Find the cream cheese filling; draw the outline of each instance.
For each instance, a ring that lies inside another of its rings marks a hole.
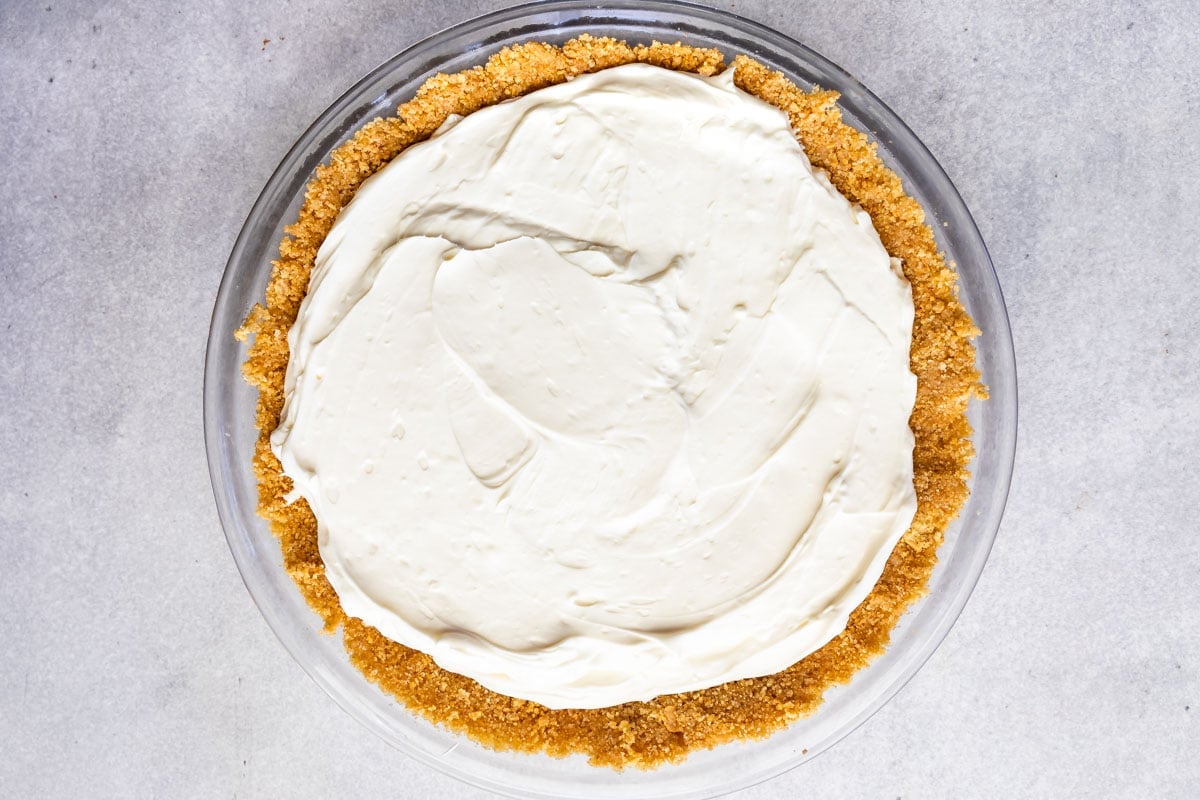
[[[449,122],[430,140],[410,147],[362,185],[320,248],[307,295],[290,334],[285,407],[271,446],[318,520],[320,553],[346,613],[495,691],[561,709],[602,707],[781,671],[835,637],[871,589],[915,512],[910,414],[917,384],[908,367],[914,307],[908,285],[865,214],[813,170],[782,112],[734,87],[731,70],[712,79],[632,64],[581,77]]]

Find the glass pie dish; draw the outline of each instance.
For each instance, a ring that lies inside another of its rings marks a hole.
[[[234,245],[216,301],[205,364],[204,417],[209,466],[222,525],[243,579],[271,628],[310,676],[347,712],[408,755],[479,787],[524,797],[709,797],[753,785],[810,759],[862,723],[900,689],[942,641],[976,583],[996,534],[1007,495],[1015,448],[1016,380],[1010,331],[998,283],[983,242],[961,198],[929,152],[888,108],[845,72],[802,45],[764,27],[725,12],[674,2],[627,0],[603,4],[552,0],[500,11],[445,30],[395,56],[346,92],[301,136],[268,181]],[[882,159],[902,178],[906,191],[922,205],[947,260],[958,268],[961,300],[983,333],[976,339],[977,363],[991,397],[970,407],[976,449],[970,498],[947,533],[926,597],[910,609],[893,632],[890,648],[847,684],[829,690],[819,711],[763,741],[733,743],[691,754],[686,761],[649,771],[597,769],[578,756],[564,759],[493,751],[419,718],[370,683],[349,663],[338,636],[328,636],[283,568],[279,547],[266,522],[256,514],[257,486],[250,460],[255,439],[255,390],[240,377],[246,349],[233,335],[253,305],[262,298],[285,226],[295,220],[314,169],[367,121],[392,114],[430,75],[468,70],[507,45],[528,41],[560,43],[586,33],[644,43],[656,40],[720,49],[728,60],[743,52],[805,88],[817,86],[838,91],[844,120],[877,142]]]

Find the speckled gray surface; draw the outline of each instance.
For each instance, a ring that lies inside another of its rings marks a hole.
[[[501,5],[493,2],[340,2],[163,4],[41,2],[0,5],[0,326],[0,536],[4,566],[0,584],[0,795],[7,797],[487,797],[396,753],[338,710],[278,645],[241,584],[218,525],[206,472],[200,421],[201,366],[210,310],[226,257],[246,212],[280,157],[308,123],[357,78],[394,52],[449,24]],[[1194,797],[1200,774],[1200,477],[1192,457],[1200,446],[1200,123],[1200,25],[1189,2],[798,2],[743,0],[719,4],[793,35],[847,68],[891,105],[924,140],[960,188],[992,250],[1013,321],[1021,384],[1020,445],[1009,510],[987,569],[959,624],[917,678],[864,727],[818,759],[741,797]]]

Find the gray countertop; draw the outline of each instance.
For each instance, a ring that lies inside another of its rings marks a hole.
[[[493,2],[369,2],[139,4],[43,1],[0,5],[0,278],[3,294],[0,354],[0,633],[0,795],[7,797],[487,797],[401,755],[353,722],[309,680],[273,637],[239,579],[215,515],[201,435],[201,366],[212,303],[232,241],[260,188],[294,139],[343,90],[388,56],[438,29],[502,4]],[[801,2],[741,0],[717,4],[774,27],[837,61],[883,98],[923,139],[959,187],[989,244],[1012,315],[1021,388],[1020,442],[1009,509],[988,566],[960,622],[913,682],[857,732],[815,760],[740,797],[1194,797],[1200,780],[1200,478],[1192,460],[1200,444],[1200,25],[1190,2]]]

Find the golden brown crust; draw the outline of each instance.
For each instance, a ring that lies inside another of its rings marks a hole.
[[[283,379],[289,355],[286,337],[304,296],[315,255],[338,213],[363,181],[410,144],[428,137],[451,114],[462,114],[584,73],[635,61],[709,75],[724,67],[720,52],[679,45],[630,46],[620,41],[582,36],[559,47],[534,42],[502,50],[482,66],[459,74],[434,76],[391,118],[373,120],[334,153],[309,184],[298,221],[287,229],[263,304],[254,307],[238,336],[254,336],[243,373],[259,390],[257,424],[260,434],[254,457],[262,513],[280,540],[285,567],[330,633],[341,627],[349,659],[364,675],[418,714],[494,748],[555,754],[584,753],[597,766],[649,768],[731,740],[763,737],[816,710],[827,687],[844,682],[884,649],[898,617],[925,591],[945,529],[967,499],[967,468],[973,453],[965,410],[971,396],[983,396],[970,339],[979,332],[956,297],[956,275],[946,266],[918,203],[905,195],[897,176],[886,168],[865,136],[842,122],[833,91],[806,92],[746,56],[735,59],[737,85],[785,111],[814,165],[826,170],[839,191],[869,212],[888,252],[901,260],[912,288],[916,312],[910,365],[919,382],[910,424],[915,434],[914,479],[919,504],[914,521],[895,549],[871,594],[853,613],[845,631],[818,651],[777,675],[597,710],[555,710],[490,692],[471,680],[438,668],[428,656],[386,639],[375,629],[345,615],[327,579],[317,546],[315,519],[303,499],[289,506],[282,497],[292,486],[269,447],[268,435],[277,426],[283,402]]]

